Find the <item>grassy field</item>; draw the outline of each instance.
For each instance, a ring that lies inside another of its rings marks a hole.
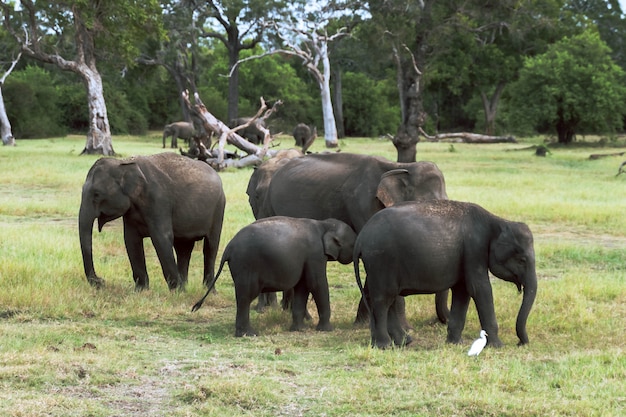
[[[486,349],[476,360],[465,353],[481,329],[472,304],[461,345],[445,344],[446,327],[435,322],[433,296],[407,297],[407,308],[415,342],[407,348],[382,351],[369,348],[369,329],[352,326],[359,296],[351,266],[329,263],[333,333],[317,333],[314,328],[298,333],[289,332],[290,316],[275,309],[250,317],[261,335],[253,338],[234,338],[234,292],[228,270],[217,283],[218,294],[208,298],[202,310],[191,314],[191,306],[203,294],[200,248],[192,256],[189,284],[185,293],[169,293],[152,246],[146,245],[152,289],[136,294],[124,246],[120,219],[107,225],[94,239],[95,270],[107,281],[104,290],[91,289],[84,276],[76,226],[81,186],[96,156],[77,156],[84,147],[84,136],[21,142],[15,148],[0,147],[0,415],[5,416],[581,416],[626,416],[626,175],[614,176],[623,158],[588,159],[590,154],[617,151],[589,145],[555,149],[544,159],[525,147],[542,141],[536,137],[517,144],[482,145],[419,143],[417,158],[436,162],[445,175],[449,198],[474,202],[505,218],[527,222],[534,232],[539,286],[537,299],[528,321],[529,346],[516,347],[515,320],[521,299],[513,284],[492,280],[503,349]],[[252,169],[220,172],[227,198],[221,249],[239,229],[254,220],[244,192]],[[143,137],[114,137],[114,149],[121,155],[161,153],[159,134]],[[395,160],[395,149],[387,140],[351,139],[340,142],[342,151],[376,154]],[[281,147],[289,147],[293,140],[285,137]],[[323,150],[320,138],[313,150]]]

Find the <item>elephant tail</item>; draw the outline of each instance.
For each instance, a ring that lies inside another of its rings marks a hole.
[[[196,302],[192,308],[192,312],[194,312],[201,308],[201,307],[204,302],[204,301],[214,287],[216,282],[220,275],[224,265],[227,260],[226,256],[223,256],[220,265],[216,274],[212,281],[209,284],[206,292],[204,296],[197,302]]]
[[[357,244],[355,248],[353,259],[353,262],[355,273],[356,282],[360,290],[363,302],[369,314],[370,318],[370,323],[373,323],[374,319],[368,300],[360,275],[360,251]]]

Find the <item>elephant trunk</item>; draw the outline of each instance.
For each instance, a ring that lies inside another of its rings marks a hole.
[[[102,286],[104,284],[103,280],[96,275],[93,262],[92,245],[92,238],[93,224],[96,216],[94,215],[92,210],[81,204],[79,215],[79,236],[85,274],[89,283],[93,286],[98,287]]]
[[[516,326],[516,332],[519,339],[518,345],[528,344],[529,342],[528,336],[526,330],[526,325],[527,319],[536,297],[537,289],[537,277],[534,268],[532,268],[523,286],[524,291],[522,303],[517,317]]]

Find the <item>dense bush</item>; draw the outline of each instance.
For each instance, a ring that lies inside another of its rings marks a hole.
[[[42,68],[34,66],[28,66],[24,70],[15,72],[7,79],[3,88],[3,94],[8,117],[11,122],[14,137],[20,139],[61,136],[66,133],[67,128],[63,123],[63,104],[53,74]]]

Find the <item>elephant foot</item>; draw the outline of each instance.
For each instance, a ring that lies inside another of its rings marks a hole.
[[[503,347],[504,344],[502,342],[497,336],[493,337],[494,336],[487,336],[487,346],[495,348],[499,348]]]
[[[305,329],[305,327],[303,323],[293,323],[290,328],[289,331],[295,332],[296,331],[304,331]]]
[[[372,339],[372,340],[371,344],[373,348],[377,348],[383,350],[392,347],[392,343],[390,338],[385,338],[381,339]]]
[[[250,328],[243,330],[237,329],[235,333],[235,337],[242,337],[246,336],[253,337],[258,335],[256,331],[254,329]]]
[[[459,337],[452,337],[448,336],[446,340],[447,343],[452,344],[460,344],[462,341],[463,340]]]
[[[88,281],[91,286],[97,289],[103,288],[105,286],[105,282],[102,278],[95,276],[93,277],[88,277]]]
[[[403,347],[407,346],[413,342],[413,341],[412,337],[407,334],[406,334],[401,338],[399,338],[399,340],[394,339],[394,343],[396,346]]]
[[[141,292],[149,290],[149,285],[145,284],[136,284],[135,287],[135,291],[137,292]]]
[[[317,331],[332,331],[334,330],[333,326],[329,323],[323,323],[325,324],[319,323],[316,328]]]

